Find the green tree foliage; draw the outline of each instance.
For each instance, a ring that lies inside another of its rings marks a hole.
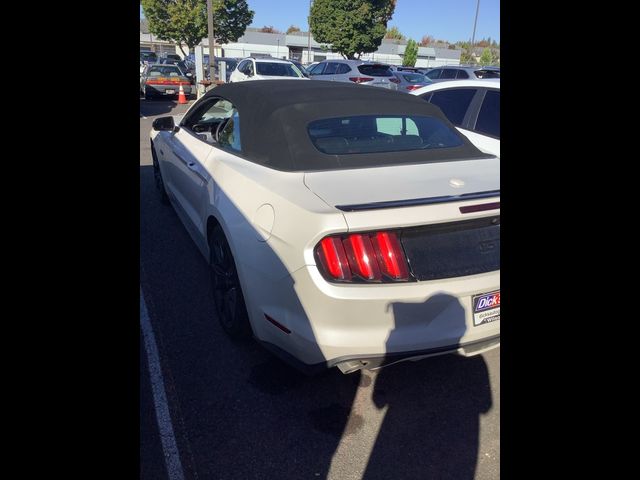
[[[388,28],[384,38],[390,39],[394,39],[403,40],[406,38],[404,36],[395,25],[394,27]]]
[[[409,39],[406,46],[403,59],[403,66],[409,66],[414,67],[416,62],[418,53],[418,45],[413,39]]]
[[[160,39],[176,43],[180,48],[183,54],[182,45],[186,45],[191,49],[200,43],[208,34],[206,0],[141,0],[144,15],[148,22],[150,31]],[[244,34],[246,28],[253,20],[254,12],[248,8],[247,0],[213,0],[213,10],[214,36],[219,43],[227,43],[235,41]]]
[[[490,49],[488,48],[484,48],[479,60],[480,65],[488,65],[492,63],[492,54]]]
[[[467,48],[463,48],[462,53],[461,51],[460,62],[462,64],[475,64],[476,62],[475,58],[472,54],[471,50]]]
[[[296,32],[300,32],[301,30],[300,28],[294,25],[292,25],[287,29],[286,34],[290,34]]]
[[[362,53],[374,52],[380,45],[387,31],[387,23],[391,18],[395,8],[396,0],[315,0],[311,9],[310,26],[315,40],[321,43],[332,45],[332,50],[337,52],[349,59],[359,58]]]

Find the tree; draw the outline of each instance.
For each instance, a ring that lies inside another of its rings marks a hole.
[[[395,8],[396,0],[315,0],[311,9],[310,22],[310,27],[316,41],[327,44],[331,44],[332,50],[341,54],[344,58],[351,59],[358,58],[364,53],[374,52],[380,45],[387,29],[387,23],[391,18]]]
[[[387,30],[384,38],[391,39],[404,40],[405,38],[404,36],[395,25]]]
[[[140,0],[144,14],[148,22],[150,32],[162,40],[173,42],[178,45],[182,53],[186,56],[182,46],[187,45],[191,50],[203,40],[208,34],[206,0]],[[228,43],[236,40],[243,35],[247,27],[253,20],[254,12],[248,8],[246,0],[213,0],[214,36],[219,43]]]
[[[488,48],[484,48],[484,49],[480,57],[479,62],[482,65],[487,65],[492,63],[492,57],[491,50]]]
[[[461,51],[460,62],[463,64],[475,64],[476,62],[475,58],[472,54],[472,50],[468,48],[463,48],[462,53]]]
[[[261,32],[268,33],[281,33],[280,31],[272,26],[263,26],[260,30]]]
[[[419,44],[421,46],[427,46],[435,41],[433,36],[429,35],[424,35],[421,40]]]
[[[403,60],[403,66],[409,66],[414,67],[416,62],[418,53],[418,45],[413,39],[409,39],[405,48]]]
[[[299,27],[292,25],[287,29],[286,34],[291,34],[295,32],[300,32],[301,30]]]

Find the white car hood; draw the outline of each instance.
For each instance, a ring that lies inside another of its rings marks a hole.
[[[305,173],[304,182],[309,189],[331,206],[341,206],[448,196],[455,196],[472,193],[495,191],[500,189],[500,158],[455,161],[448,161],[436,163],[388,166],[382,167]]]

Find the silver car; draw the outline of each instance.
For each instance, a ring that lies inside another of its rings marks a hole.
[[[457,66],[447,66],[435,68],[424,74],[435,83],[444,81],[469,79],[474,80],[479,79],[500,78],[500,68],[494,67],[468,66],[461,65]]]
[[[433,83],[429,78],[422,74],[409,71],[394,71],[393,73],[400,82],[398,85],[398,90],[402,91],[407,92],[429,85]]]
[[[323,80],[348,82],[385,88],[392,90],[398,90],[398,80],[394,75],[389,65],[358,60],[344,60],[337,59],[322,61],[308,70],[311,80]]]

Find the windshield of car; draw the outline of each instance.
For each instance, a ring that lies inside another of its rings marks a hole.
[[[174,65],[161,65],[159,66],[154,66],[150,67],[148,72],[148,76],[182,76],[182,73],[178,67]]]
[[[430,79],[421,74],[415,73],[402,73],[402,76],[405,80],[406,81],[410,83],[432,83]]]
[[[357,67],[360,73],[364,75],[378,77],[389,77],[394,75],[388,65],[372,64],[364,64]]]
[[[310,122],[307,128],[311,140],[316,148],[323,153],[335,155],[406,151],[445,148],[461,146],[463,142],[457,133],[437,118],[424,116],[414,116],[365,115],[357,116],[323,119]]]
[[[498,70],[478,70],[474,72],[477,77],[478,78],[482,79],[491,78],[500,78],[500,71]]]
[[[292,64],[286,63],[256,62],[257,74],[267,76],[274,76],[299,77],[303,77],[303,74]]]

